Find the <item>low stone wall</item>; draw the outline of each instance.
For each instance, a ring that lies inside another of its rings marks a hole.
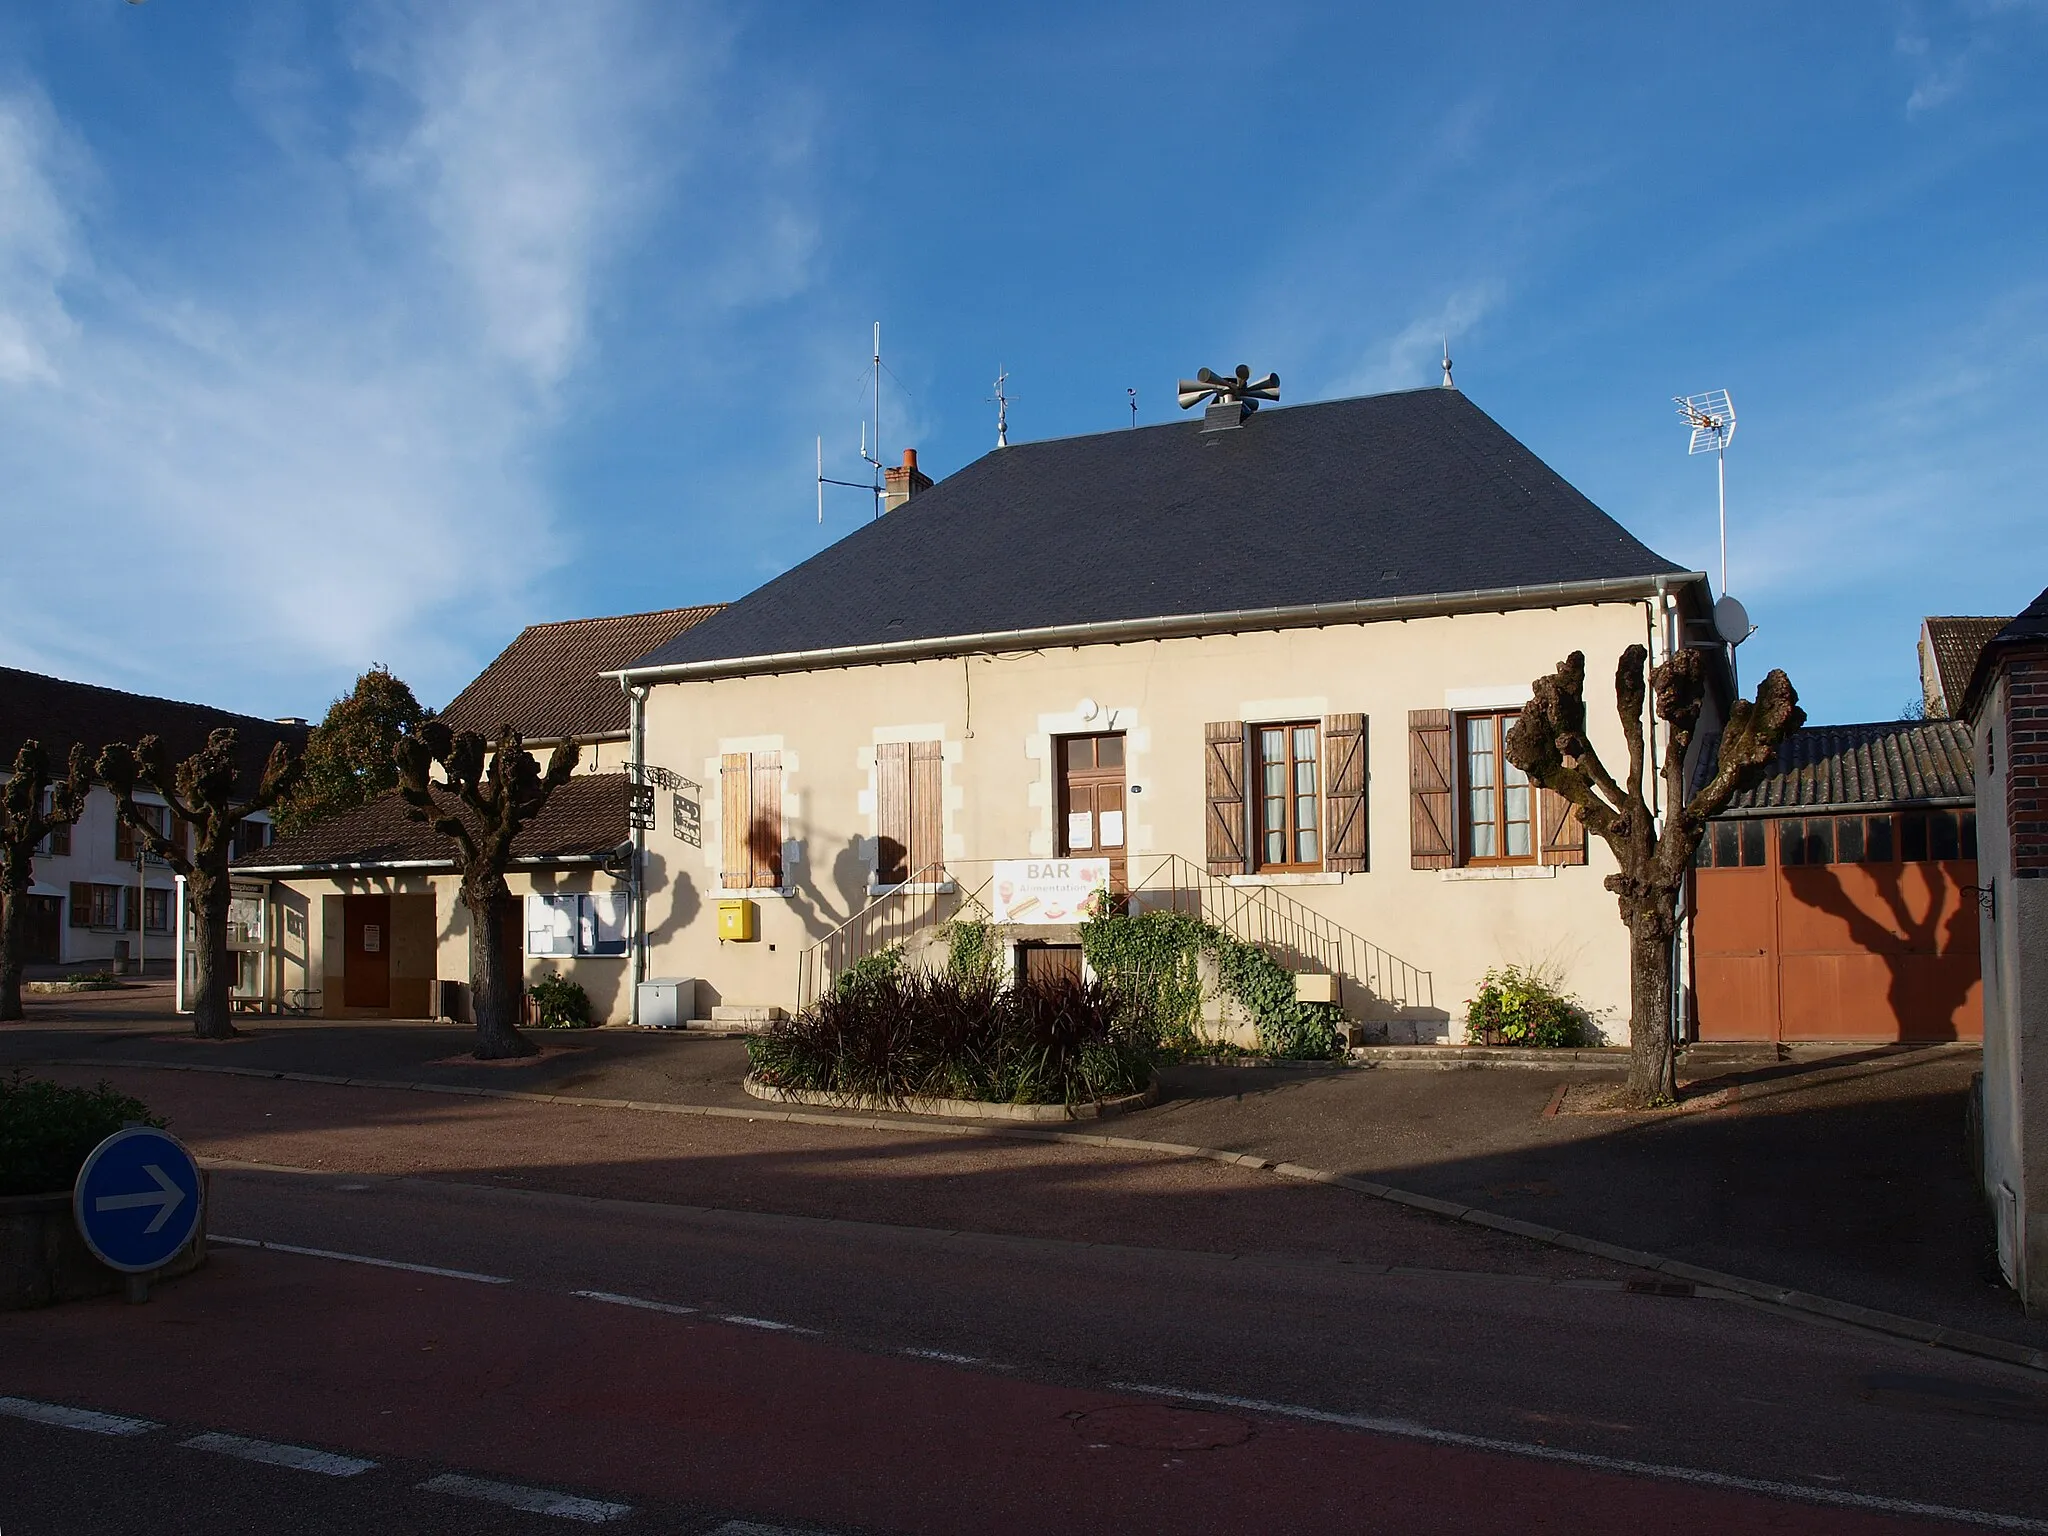
[[[37,1195],[0,1197],[0,1311],[25,1309],[122,1292],[129,1277],[101,1263],[86,1245],[75,1224],[69,1190]],[[194,1239],[166,1265],[149,1276],[152,1281],[184,1274],[206,1262],[206,1222],[204,1206]]]
[[[844,1110],[979,1119],[995,1119],[1036,1122],[1102,1118],[1156,1103],[1160,1089],[1156,1078],[1142,1092],[1111,1099],[1077,1104],[1012,1104],[937,1098],[911,1098],[895,1101],[863,1095],[806,1090],[788,1090],[762,1084],[750,1072],[742,1084],[748,1095],[772,1101]]]

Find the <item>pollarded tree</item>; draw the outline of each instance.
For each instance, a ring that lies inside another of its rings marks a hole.
[[[1647,673],[1647,648],[1635,644],[1622,653],[1616,675],[1617,705],[1629,753],[1625,782],[1618,783],[1599,758],[1586,733],[1584,653],[1574,652],[1551,674],[1534,682],[1534,694],[1505,738],[1507,757],[1540,784],[1566,798],[1586,827],[1606,841],[1620,867],[1604,884],[1615,894],[1631,939],[1631,1058],[1625,1102],[1640,1109],[1676,1098],[1675,1059],[1671,1030],[1674,947],[1678,902],[1707,822],[1737,793],[1760,779],[1783,739],[1806,719],[1786,673],[1774,669],[1761,681],[1755,701],[1736,700],[1720,737],[1714,770],[1697,791],[1687,794],[1685,763],[1704,700],[1705,672],[1699,651],[1682,649]],[[1664,812],[1660,826],[1645,797],[1645,703],[1651,695],[1666,733],[1662,763],[1657,766]]]
[[[395,745],[402,736],[416,731],[432,713],[422,707],[408,685],[379,663],[360,675],[348,695],[335,700],[306,743],[304,771],[292,792],[275,810],[272,818],[287,835],[370,802],[396,787]]]
[[[281,741],[273,746],[253,795],[237,797],[242,761],[237,730],[226,727],[211,730],[205,748],[174,765],[158,737],[147,735],[132,747],[117,742],[101,751],[96,774],[116,796],[119,814],[140,836],[146,847],[186,881],[188,905],[194,917],[194,1034],[202,1039],[225,1039],[235,1036],[230,1000],[234,977],[229,945],[230,865],[235,853],[237,829],[246,817],[273,807],[295,782],[303,761]],[[190,840],[166,836],[152,812],[137,806],[133,793],[143,783],[167,801],[175,823],[191,828]]]
[[[511,896],[504,877],[515,836],[539,816],[551,795],[572,776],[579,754],[574,741],[556,746],[544,775],[518,732],[506,727],[489,749],[477,731],[453,732],[444,722],[432,720],[398,742],[394,752],[401,792],[412,820],[430,825],[455,845],[461,874],[460,893],[470,919],[471,1001],[478,1038],[474,1054],[483,1060],[533,1055],[538,1049],[517,1030],[523,988],[505,947],[502,915]],[[441,779],[431,773],[438,763]]]
[[[89,790],[89,758],[83,745],[72,746],[66,778],[52,783],[46,751],[32,738],[19,747],[9,779],[0,794],[0,1022],[22,1019],[21,982],[25,959],[26,898],[32,885],[35,848],[52,831],[73,825],[82,813]]]

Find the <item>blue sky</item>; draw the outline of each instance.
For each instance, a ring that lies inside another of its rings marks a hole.
[[[869,8],[528,1],[0,0],[0,662],[269,714],[318,714],[367,662],[386,661],[440,704],[525,622],[734,598],[866,517],[859,494],[834,491],[817,526],[812,442],[825,434],[828,472],[855,479],[871,321],[884,324],[883,450],[945,475],[992,446],[995,369],[1010,369],[1014,439],[1101,430],[1174,416],[1172,381],[1201,365],[1279,370],[1290,402],[1432,384],[1445,330],[1468,395],[1656,549],[1699,569],[1716,568],[1712,464],[1685,456],[1672,394],[1728,387],[1742,419],[1730,460],[1731,584],[1762,628],[1741,653],[1746,677],[1785,665],[1818,721],[1891,717],[1917,690],[1913,643],[1923,613],[2013,613],[2048,582],[2048,170],[2048,6],[2039,1],[1694,8],[1207,5]]]

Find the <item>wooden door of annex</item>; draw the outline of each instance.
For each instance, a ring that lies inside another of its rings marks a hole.
[[[1096,857],[1110,860],[1112,890],[1127,888],[1125,738],[1120,732],[1057,738],[1055,742],[1059,772],[1058,819],[1058,851],[1062,857]]]

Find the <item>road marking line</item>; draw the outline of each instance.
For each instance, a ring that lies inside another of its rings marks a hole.
[[[0,1397],[0,1414],[35,1422],[112,1436],[140,1435],[161,1427],[153,1421],[96,1412],[12,1397]]]
[[[209,1234],[208,1242],[356,1263],[370,1266],[496,1285],[511,1284],[511,1279],[478,1273],[268,1241]]]
[[[589,1499],[550,1490],[503,1483],[455,1474],[441,1474],[418,1485],[419,1489],[500,1504],[523,1511],[589,1523],[606,1523],[620,1519],[633,1512],[631,1505]]]
[[[577,1290],[570,1293],[578,1297],[629,1307],[677,1315],[695,1315],[699,1309],[683,1305],[668,1303],[621,1294],[594,1290]]]
[[[375,1468],[378,1463],[304,1447],[245,1438],[211,1431],[180,1442],[181,1446],[228,1455],[251,1461],[340,1477],[352,1477]]]
[[[1432,1428],[1411,1421],[1342,1414],[1236,1396],[1133,1383],[1111,1383],[1113,1389],[1279,1415],[1452,1446],[1471,1448],[1631,1475],[1768,1495],[1807,1502],[1946,1520],[2003,1530],[2048,1533],[2048,1521],[1875,1495],[1868,1495],[1697,1469],[1623,1459],[1498,1438]]]
[[[813,1333],[815,1330],[772,1320],[734,1314],[715,1314],[715,1320],[738,1325],[773,1331],[784,1331],[800,1333]]]
[[[964,1354],[924,1348],[906,1348],[903,1353],[910,1356],[948,1363],[964,1365],[987,1366],[989,1362],[979,1357]]]
[[[730,1520],[710,1530],[704,1536],[830,1536],[830,1533],[809,1533],[786,1527],[771,1526],[752,1521]]]

